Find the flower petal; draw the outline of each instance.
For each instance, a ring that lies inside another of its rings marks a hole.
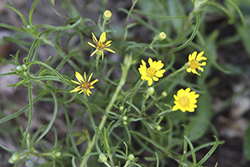
[[[113,51],[113,50],[108,48],[104,48],[104,50],[106,50],[110,52],[115,53],[115,51]]]
[[[100,37],[99,42],[100,42],[104,43],[106,40],[106,32],[103,32]]]
[[[95,44],[99,43],[98,42],[97,38],[95,36],[93,32],[92,34],[92,39]]]
[[[80,83],[84,81],[82,76],[79,72],[75,72],[75,76]]]

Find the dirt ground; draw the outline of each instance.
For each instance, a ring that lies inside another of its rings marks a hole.
[[[211,91],[213,104],[213,108],[216,113],[212,119],[212,123],[217,130],[219,139],[225,141],[225,144],[219,146],[213,155],[208,160],[205,164],[207,166],[214,166],[218,161],[218,166],[225,167],[250,167],[250,162],[243,155],[243,139],[245,130],[250,117],[250,65],[250,58],[245,50],[241,41],[218,48],[218,62],[233,65],[232,68],[235,68],[235,73],[227,75],[214,69],[213,77],[217,79]],[[0,105],[1,117],[14,112],[27,103],[28,99],[27,94],[27,90],[20,87],[16,89],[12,88],[6,88],[6,86],[18,82],[18,76],[12,76],[10,77],[4,77],[0,79]],[[47,1],[39,1],[33,17],[36,25],[42,23],[52,25],[63,25],[64,19],[56,16]],[[8,131],[8,126],[17,124],[26,125],[24,118],[21,117],[19,122],[13,121],[0,126],[0,144],[12,149],[18,150],[18,141],[14,141],[16,137],[14,132],[6,136],[3,132]],[[236,30],[233,25],[229,26],[224,26],[221,22],[226,22],[224,18],[211,20],[207,24],[207,34],[217,28],[220,33],[219,39],[225,38],[234,34]],[[21,21],[15,13],[5,7],[7,0],[0,0],[0,22],[20,27],[22,26]],[[96,21],[99,16],[99,11],[92,10],[95,5],[95,2],[88,0],[85,1],[77,0],[72,1],[77,7],[79,11],[83,16],[87,16]],[[38,114],[34,116],[36,124],[31,124],[31,130],[36,130],[42,125],[50,119],[46,115],[47,109],[52,107],[44,103],[37,103],[35,107]],[[26,52],[11,42],[4,45],[0,46],[0,56],[5,58],[10,59],[9,54],[15,54],[17,50],[22,50],[20,57],[24,56]],[[28,10],[32,3],[32,0],[9,0],[9,2],[28,17]],[[58,117],[63,119],[57,119],[55,127],[60,127],[58,132],[59,136],[65,136],[66,132],[62,129],[67,129],[64,120],[63,112],[59,110]],[[9,153],[0,148],[0,161],[3,166],[7,167]],[[113,8],[117,8],[121,7],[126,8],[130,5],[124,1],[118,1],[113,0],[110,4]],[[118,24],[123,21],[124,16],[117,12],[113,12],[112,21]],[[39,51],[39,55],[47,55],[54,52],[53,48],[41,47]],[[13,31],[2,28],[0,28],[0,39],[6,36],[12,35]],[[0,66],[0,73],[8,72],[15,66],[9,65]],[[55,9],[62,14],[67,15],[67,11],[56,4]],[[203,157],[208,150],[204,149],[197,154],[198,159]],[[210,131],[206,136],[212,136]],[[82,8],[84,5],[84,11]],[[41,58],[45,60],[47,58]]]

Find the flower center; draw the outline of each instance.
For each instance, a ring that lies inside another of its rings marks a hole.
[[[199,62],[196,60],[192,60],[189,65],[191,67],[189,68],[196,69],[199,67]]]
[[[86,90],[90,88],[91,86],[89,82],[88,81],[84,81],[81,83],[82,89]]]
[[[104,50],[102,49],[106,47],[105,46],[104,42],[101,42],[99,41],[96,47],[97,47],[98,50]]]
[[[151,67],[147,69],[146,72],[147,76],[149,77],[153,77],[155,75],[156,71],[154,68]]]
[[[187,96],[184,96],[180,97],[180,98],[179,102],[182,107],[188,107],[189,105],[189,98]]]

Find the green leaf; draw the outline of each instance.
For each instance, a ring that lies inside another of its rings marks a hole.
[[[187,126],[189,134],[188,137],[192,141],[200,139],[207,131],[210,124],[211,115],[211,101],[208,94],[207,93],[200,95],[200,97],[198,99],[198,103],[197,105],[198,107],[196,111],[195,111],[197,115],[195,116],[193,116],[195,117],[189,120],[191,121]]]
[[[250,139],[250,122],[248,122],[247,128],[245,132],[244,139],[244,144],[243,149],[244,155],[249,161],[250,159],[250,141],[249,143]]]

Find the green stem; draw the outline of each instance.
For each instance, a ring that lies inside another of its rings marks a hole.
[[[163,79],[160,79],[162,80],[155,85],[158,86],[159,85],[169,78],[174,76],[186,69],[186,63],[185,65],[181,67],[181,68],[169,75]]]
[[[122,66],[122,75],[118,85],[115,91],[111,100],[105,110],[106,115],[103,115],[102,119],[98,127],[101,131],[102,130],[106,122],[107,118],[107,116],[112,108],[115,101],[116,100],[119,93],[121,89],[125,83],[128,72],[129,69],[132,62],[132,57],[130,56],[126,56],[124,60],[124,64],[120,66]],[[86,156],[87,155],[91,152],[93,147],[95,143],[96,134],[95,134],[92,139],[88,146],[88,147],[85,153],[85,157],[81,162],[80,166],[78,167],[84,167],[85,162],[87,157]]]

